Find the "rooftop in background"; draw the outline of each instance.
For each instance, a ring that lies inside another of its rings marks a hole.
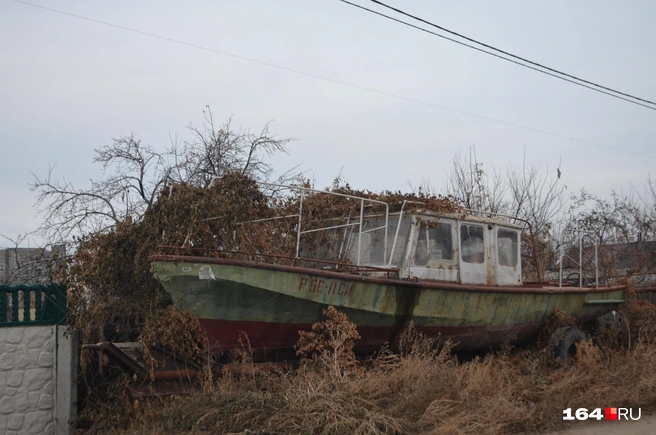
[[[0,283],[11,284],[32,284],[49,282],[51,278],[52,266],[52,262],[65,256],[66,254],[64,245],[54,245],[51,250],[43,248],[10,248],[0,250]]]

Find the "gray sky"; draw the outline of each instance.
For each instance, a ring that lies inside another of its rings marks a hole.
[[[455,151],[466,152],[475,144],[479,161],[489,170],[521,165],[525,150],[527,162],[545,165],[555,172],[560,160],[565,184],[572,193],[584,188],[602,196],[643,185],[656,161],[656,112],[531,71],[409,28],[333,0],[114,1],[32,0],[36,4],[316,75],[456,110],[649,156],[644,157],[481,119],[139,34],[21,4],[11,0],[1,0],[0,11],[0,233],[12,236],[39,226],[28,185],[36,174],[42,176],[54,165],[54,177],[64,177],[82,188],[103,174],[92,162],[94,148],[111,142],[111,138],[134,133],[145,143],[162,150],[170,144],[170,135],[189,138],[188,123],[201,124],[203,106],[210,104],[218,121],[233,117],[233,126],[258,131],[272,118],[271,131],[280,138],[295,137],[288,154],[273,161],[280,171],[299,163],[324,188],[341,171],[354,188],[409,190],[408,181],[418,184],[424,179],[441,188]],[[449,1],[389,0],[390,4],[478,40],[591,81],[648,99],[656,101],[656,64],[654,60],[656,1],[555,0],[551,1]],[[370,1],[354,0],[358,4],[376,8]]]

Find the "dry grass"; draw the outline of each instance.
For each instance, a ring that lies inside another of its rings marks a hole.
[[[644,412],[656,407],[656,341],[646,342],[644,312],[652,313],[656,306],[645,306],[642,302],[625,308],[624,318],[642,313],[642,336],[630,345],[624,327],[599,335],[595,342],[581,343],[574,360],[564,368],[556,368],[549,362],[546,350],[508,349],[460,363],[451,353],[449,342],[437,348],[434,343],[412,329],[405,335],[399,355],[383,349],[375,358],[350,369],[331,367],[335,360],[305,360],[297,370],[280,372],[247,371],[214,379],[205,391],[194,396],[158,398],[132,403],[130,412],[111,431],[106,423],[98,423],[89,430],[93,433],[143,434],[251,434],[509,434],[555,430],[563,427],[562,412],[564,408],[629,407],[641,407]]]

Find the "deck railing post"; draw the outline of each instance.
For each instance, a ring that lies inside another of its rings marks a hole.
[[[394,238],[391,249],[390,256],[388,264],[388,267],[391,267],[392,260],[393,256],[396,246],[398,236],[403,216],[404,208],[408,200],[404,200],[400,211],[399,218],[396,229]]]
[[[305,191],[301,190],[299,213],[298,227],[297,236],[296,257],[297,258],[299,257],[300,243],[301,232],[302,218],[303,200],[304,196],[304,192]]]
[[[348,234],[349,227],[350,223],[350,217],[351,212],[349,210],[349,215],[347,216],[346,225],[344,232],[344,237],[343,235],[342,241],[338,254],[338,258],[341,262],[345,257],[345,246]]]
[[[384,243],[384,250],[383,263],[383,267],[386,263],[387,259],[387,243],[388,235],[389,213],[389,205],[386,204],[385,222]],[[391,256],[390,259],[391,261]]]
[[[361,200],[360,217],[359,227],[358,242],[358,248],[357,263],[358,267],[360,265],[361,253],[361,238],[363,222],[363,217],[364,199]]]
[[[559,265],[560,263],[559,270],[559,288],[562,288],[563,265],[564,255],[564,234],[565,230],[561,230],[560,245],[560,256]]]
[[[599,287],[598,264],[598,245],[596,241],[595,242],[595,287]]]
[[[579,288],[582,288],[583,275],[582,274],[583,248],[583,238],[582,234],[580,230],[577,225],[577,230],[579,237]]]

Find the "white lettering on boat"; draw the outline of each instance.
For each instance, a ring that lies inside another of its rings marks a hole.
[[[330,280],[301,278],[299,284],[298,291],[306,291],[309,293],[324,293],[329,295],[346,296],[352,295],[355,283],[351,283],[339,282]]]

